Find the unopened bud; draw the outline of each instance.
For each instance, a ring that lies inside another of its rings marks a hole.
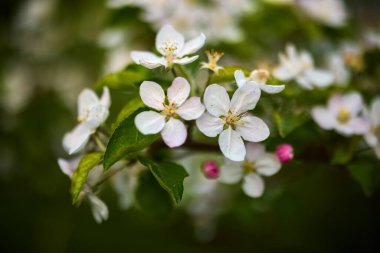
[[[211,179],[215,179],[219,177],[220,171],[220,170],[217,163],[214,161],[205,161],[202,165],[202,171],[206,178]]]
[[[275,152],[277,157],[282,164],[286,163],[293,159],[294,155],[293,151],[293,147],[289,144],[280,144],[282,145],[278,145]]]

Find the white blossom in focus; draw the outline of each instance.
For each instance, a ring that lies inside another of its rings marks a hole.
[[[273,70],[273,75],[278,79],[283,81],[296,80],[298,84],[302,87],[306,89],[312,89],[315,87],[326,87],[332,84],[334,78],[332,74],[327,71],[322,70],[314,68],[314,62],[312,57],[309,53],[305,51],[298,52],[293,44],[289,44],[286,48],[286,54],[279,54],[280,64],[278,67]]]
[[[251,72],[249,77],[245,77],[244,72],[241,70],[236,70],[234,73],[235,79],[238,86],[239,87],[241,87],[247,83],[251,85],[255,85],[263,91],[267,93],[272,94],[278,93],[284,90],[285,86],[286,85],[272,85],[266,84],[266,82],[269,77],[269,73],[267,70],[263,69],[258,69]]]
[[[357,134],[364,134],[368,131],[369,127],[368,121],[364,118],[359,115],[363,109],[363,105],[362,98],[360,94],[356,92],[354,92],[344,95],[334,95],[329,99],[327,107],[317,106],[312,109],[311,114],[315,122],[322,128],[326,130],[334,129],[339,133],[346,136],[349,136]]]
[[[246,152],[243,140],[254,142],[259,142],[264,140],[268,137],[270,132],[268,126],[260,119],[247,112],[254,109],[260,97],[261,93],[260,89],[253,85],[246,84],[236,90],[231,100],[225,88],[217,84],[212,84],[206,88],[203,101],[207,110],[196,122],[197,126],[202,133],[209,137],[215,137],[219,135],[218,142],[221,150],[225,157],[235,161],[240,161],[244,160]]]
[[[145,105],[156,110],[145,111],[138,114],[135,119],[135,124],[138,130],[145,135],[150,134],[155,134],[160,132],[165,144],[172,148],[180,146],[184,143],[187,137],[187,130],[185,124],[179,119],[188,120],[194,120],[200,117],[203,113],[205,109],[199,97],[192,97],[188,98],[190,94],[190,86],[187,80],[181,77],[176,77],[167,91],[167,97],[164,92],[164,91],[159,84],[151,81],[144,81],[140,87],[140,96]]]
[[[277,173],[281,168],[281,164],[277,157],[274,154],[266,153],[263,145],[256,143],[247,143],[246,148],[247,152],[244,161],[240,162],[237,162],[226,159],[224,165],[221,166],[221,170],[220,181],[224,183],[230,184],[234,184],[239,182],[239,181],[243,180],[242,188],[245,194],[251,197],[256,198],[262,196],[265,186],[264,181],[262,177],[266,177],[271,176]]]
[[[104,87],[102,95],[100,99],[97,96],[92,90],[85,88],[80,94],[78,98],[78,120],[79,124],[70,132],[66,133],[63,139],[63,146],[66,151],[70,154],[78,152],[84,148],[88,141],[90,137],[103,122],[107,119],[109,112],[110,103],[111,103],[109,91],[108,87]]]
[[[365,108],[364,113],[364,115],[369,122],[370,125],[369,130],[367,133],[365,133],[364,137],[366,141],[369,146],[373,147],[375,153],[380,160],[380,97],[377,97],[372,103],[370,108],[369,109]]]
[[[190,63],[194,61],[199,57],[198,55],[187,57],[186,56],[194,53],[203,46],[205,42],[206,36],[202,33],[197,37],[189,41],[185,42],[184,36],[176,31],[171,25],[166,25],[161,28],[156,37],[156,41],[155,45],[157,50],[162,56],[158,56],[153,53],[145,51],[131,51],[131,57],[134,62],[142,65],[148,68],[153,69],[162,66],[166,67],[170,67],[174,64],[180,64],[182,65]]]

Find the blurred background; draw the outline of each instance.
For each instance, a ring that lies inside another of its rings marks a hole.
[[[112,187],[106,187],[101,195],[110,209],[110,219],[99,225],[93,220],[89,206],[85,204],[78,208],[72,206],[69,191],[70,181],[60,170],[57,164],[57,157],[66,157],[61,145],[62,135],[75,125],[77,95],[85,87],[92,87],[100,77],[109,72],[120,70],[130,62],[129,54],[131,50],[153,48],[156,31],[164,24],[170,23],[188,37],[204,32],[208,38],[205,49],[215,48],[226,52],[221,64],[239,64],[251,69],[260,65],[274,65],[278,55],[289,41],[314,52],[318,64],[324,64],[323,57],[347,42],[358,42],[380,49],[380,2],[376,0],[356,1],[342,1],[344,10],[335,10],[332,20],[317,17],[301,7],[300,1],[198,0],[137,1],[119,0],[98,1],[84,0],[3,0],[0,12],[0,169],[0,252],[164,252],[342,252],[380,252],[380,190],[373,187],[371,195],[364,194],[359,184],[355,183],[344,168],[331,168],[323,164],[323,155],[301,151],[303,157],[286,166],[273,181],[269,180],[266,194],[261,199],[251,199],[240,194],[219,216],[215,235],[205,240],[199,239],[194,233],[194,224],[190,216],[181,209],[175,211],[166,219],[157,220],[133,208],[124,211],[119,207],[117,196]],[[368,58],[366,73],[373,75],[380,84],[379,53],[375,52],[373,57]],[[301,130],[297,135],[290,135],[287,139],[302,151],[303,134]],[[129,97],[123,97],[112,104],[117,111]],[[307,134],[319,133],[314,124],[310,121],[306,127],[313,130]],[[329,140],[341,140],[332,133]],[[309,142],[321,141],[316,137]],[[340,15],[342,20],[333,20]]]

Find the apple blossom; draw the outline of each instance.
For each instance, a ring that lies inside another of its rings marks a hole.
[[[207,110],[196,122],[197,126],[202,133],[209,137],[215,137],[219,134],[219,146],[223,154],[228,158],[235,161],[243,161],[246,152],[243,140],[254,142],[259,142],[265,140],[269,135],[269,128],[261,119],[250,114],[248,111],[254,109],[260,97],[260,89],[253,85],[244,85],[236,90],[231,100],[225,88],[217,84],[212,84],[206,88],[204,95],[204,103]]]
[[[278,80],[286,81],[294,79],[302,87],[306,89],[312,89],[315,87],[324,87],[328,86],[333,82],[333,78],[332,74],[327,71],[316,69],[314,65],[312,57],[308,52],[304,51],[298,53],[294,45],[290,44],[286,46],[286,54],[279,54],[280,64],[278,67],[274,69],[273,74]]]
[[[71,131],[65,134],[63,140],[63,146],[66,151],[70,154],[76,153],[83,149],[89,140],[90,137],[103,122],[107,119],[109,112],[110,102],[111,104],[109,90],[107,87],[104,87],[102,95],[100,99],[97,96],[92,90],[85,88],[80,94],[78,98],[78,120],[79,124]]]
[[[284,85],[270,85],[266,84],[266,82],[269,76],[269,72],[267,70],[263,69],[257,69],[259,70],[254,70],[251,72],[249,78],[245,77],[244,72],[241,70],[236,70],[234,73],[235,79],[238,86],[239,87],[240,87],[247,83],[254,85],[258,87],[263,91],[270,94],[273,94],[281,92],[285,87]]]
[[[88,185],[84,185],[84,188],[81,193],[85,198],[89,200],[91,207],[92,213],[94,218],[97,223],[101,223],[103,221],[108,219],[109,213],[107,205],[98,197],[96,196]],[[66,175],[71,179],[72,179],[73,174],[76,169],[78,166],[80,159],[80,157],[70,160],[58,159],[58,164],[62,172]]]
[[[150,134],[155,134],[161,132],[161,135],[165,143],[171,148],[181,146],[185,141],[187,137],[187,132],[186,127],[180,119],[189,120],[193,120],[199,118],[203,113],[205,109],[199,97],[192,97],[188,98],[190,94],[190,86],[187,80],[181,77],[176,77],[167,91],[167,97],[159,84],[151,81],[144,81],[140,87],[140,96],[145,105],[156,110],[145,111],[138,114],[135,119],[135,124],[138,130],[145,135]]]
[[[201,68],[209,69],[210,70],[217,74],[218,74],[219,70],[221,70],[224,68],[222,67],[217,65],[217,63],[219,60],[224,54],[225,53],[213,50],[210,51],[208,50],[207,49],[206,54],[208,58],[208,62],[202,62],[201,64]]]
[[[360,94],[356,92],[354,92],[344,95],[334,95],[329,99],[327,107],[317,106],[312,109],[311,114],[315,122],[322,128],[328,130],[334,129],[338,132],[346,136],[357,134],[363,134],[367,132],[369,128],[369,124],[364,118],[359,115],[363,109],[363,105],[362,98]]]
[[[274,154],[266,153],[263,145],[256,143],[248,143],[246,146],[247,152],[244,161],[238,162],[227,159],[225,160],[225,164],[221,166],[221,170],[220,181],[224,183],[231,184],[239,183],[238,182],[243,179],[243,183],[242,188],[245,194],[249,196],[254,198],[262,196],[265,186],[262,176],[271,176],[277,173],[281,168],[281,163]]]
[[[375,153],[380,160],[380,97],[377,97],[372,103],[370,109],[365,108],[364,113],[365,116],[369,122],[370,126],[369,132],[365,133],[364,137],[368,145],[374,148]]]
[[[148,68],[153,69],[162,66],[170,68],[173,64],[180,64],[182,65],[190,63],[194,61],[199,57],[197,55],[190,57],[184,57],[194,53],[204,45],[206,36],[202,33],[197,37],[185,43],[183,35],[177,32],[171,25],[166,25],[161,28],[156,37],[156,49],[162,56],[158,56],[153,53],[145,51],[131,51],[131,57],[134,62],[142,65]]]

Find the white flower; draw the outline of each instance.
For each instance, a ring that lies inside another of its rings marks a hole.
[[[281,168],[281,163],[274,154],[266,153],[263,145],[255,143],[250,143],[246,145],[247,153],[244,161],[240,162],[236,162],[226,159],[225,164],[221,166],[221,170],[220,181],[224,183],[230,184],[234,184],[238,182],[243,179],[243,183],[242,188],[246,195],[254,198],[262,196],[265,186],[262,176],[271,176],[277,173]]]
[[[257,69],[259,70],[254,70],[251,72],[249,78],[245,77],[244,72],[241,70],[235,70],[234,74],[238,87],[242,87],[244,84],[248,83],[256,86],[266,93],[273,94],[281,92],[286,87],[283,85],[270,85],[266,84],[266,82],[269,76],[269,72],[267,70],[263,69]]]
[[[359,113],[363,110],[363,106],[362,99],[359,93],[353,92],[345,95],[335,95],[330,98],[327,107],[317,106],[313,108],[311,113],[313,118],[320,127],[327,130],[335,129],[338,132],[346,136],[357,134],[363,134],[367,132],[369,127],[368,122],[364,118],[359,116]]]
[[[370,109],[365,108],[364,112],[365,118],[369,121],[370,127],[369,131],[364,135],[364,137],[369,146],[373,147],[376,155],[380,160],[380,97],[377,97],[372,103]]]
[[[103,220],[107,220],[109,215],[108,207],[106,205],[102,200],[93,193],[90,187],[86,184],[83,189],[81,193],[85,197],[90,201],[92,213],[94,218],[97,223],[101,223]],[[58,163],[61,170],[61,171],[71,179],[75,170],[77,169],[81,157],[76,158],[71,160],[58,159]],[[94,178],[91,179],[91,174],[89,176],[88,182],[89,181],[94,180]],[[95,174],[94,173],[94,170],[93,170],[89,173]],[[100,176],[95,175],[96,179]],[[97,167],[100,168],[102,171],[102,167]],[[92,175],[93,178],[95,176],[93,175]]]
[[[340,53],[332,53],[328,58],[328,63],[330,72],[333,74],[334,78],[334,83],[335,83],[340,86],[347,86],[351,76],[350,73],[345,64],[345,60],[344,59]]]
[[[218,143],[222,152],[227,158],[236,161],[243,161],[246,152],[243,140],[254,142],[259,142],[265,140],[269,135],[269,128],[261,119],[246,112],[254,109],[260,97],[260,89],[253,85],[244,85],[236,90],[231,100],[225,88],[217,84],[213,84],[207,87],[204,96],[204,103],[207,110],[196,122],[200,131],[209,137],[215,137],[219,135]]]
[[[347,13],[344,4],[341,0],[317,0],[319,1],[311,0],[298,0],[297,3],[303,11],[311,17],[326,25],[334,27],[340,27],[345,25],[347,18]]]
[[[92,90],[85,88],[80,94],[78,98],[78,118],[79,124],[70,132],[66,133],[63,139],[63,146],[68,153],[72,154],[82,150],[87,143],[91,134],[93,134],[98,127],[107,119],[109,112],[110,102],[111,104],[109,90],[107,87],[104,87],[102,95],[100,99],[97,96]]]
[[[131,56],[132,60],[148,68],[153,69],[161,66],[170,67],[174,64],[182,64],[182,65],[190,63],[194,61],[199,57],[197,55],[190,57],[184,57],[194,53],[204,45],[206,36],[202,33],[197,37],[185,43],[184,36],[176,31],[171,25],[166,25],[161,28],[156,37],[156,48],[162,56],[158,56],[153,53],[144,51],[132,51]]]
[[[286,55],[282,54],[279,55],[280,62],[280,66],[274,69],[273,74],[277,79],[284,81],[295,79],[300,86],[306,89],[313,89],[313,87],[325,87],[330,85],[333,81],[333,76],[327,71],[322,70],[314,68],[313,60],[310,54],[305,51],[297,52],[293,44],[289,44],[286,48]]]
[[[196,119],[202,115],[205,109],[201,102],[199,97],[192,97],[188,98],[190,94],[190,86],[187,80],[181,77],[176,77],[167,91],[167,97],[159,84],[149,81],[144,81],[140,87],[140,95],[144,104],[160,112],[157,112],[152,110],[139,113],[135,119],[135,124],[138,130],[145,135],[150,134],[155,134],[161,132],[161,135],[165,143],[171,148],[180,146],[185,142],[187,135],[187,130],[185,124],[179,119],[181,118],[185,120],[192,120]]]

